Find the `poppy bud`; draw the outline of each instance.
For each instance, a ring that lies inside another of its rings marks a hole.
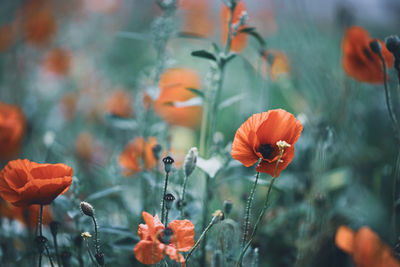
[[[50,224],[50,229],[53,236],[56,236],[58,232],[60,224],[60,223],[56,221],[52,221]]]
[[[100,252],[98,253],[96,253],[95,256],[97,262],[100,266],[104,266],[104,253]]]
[[[172,229],[167,227],[168,228],[165,228],[162,232],[162,236],[160,237],[160,241],[165,244],[169,244],[171,240],[172,235],[173,237],[173,233]]]
[[[224,203],[224,213],[228,215],[229,215],[233,207],[233,202],[230,200],[225,200]]]
[[[153,154],[157,161],[160,159],[161,154],[162,150],[162,146],[158,144],[157,143],[154,147],[153,145],[153,149],[152,147]]]
[[[175,199],[174,195],[173,195],[170,193],[169,193],[164,196],[165,204],[166,204],[165,206],[167,210],[170,210],[172,208],[173,202]]]
[[[168,173],[171,171],[172,165],[174,163],[174,159],[172,157],[168,156],[166,157],[164,157],[163,160],[165,172]]]
[[[189,151],[185,157],[184,162],[184,168],[185,176],[187,177],[191,175],[194,170],[196,166],[197,161],[198,151],[196,147],[192,147]]]
[[[35,242],[40,253],[43,253],[45,246],[46,241],[47,243],[47,238],[46,238],[43,236],[38,236],[35,238]]]
[[[94,215],[94,209],[92,205],[88,203],[83,201],[80,205],[82,212],[86,215],[90,217],[93,217]]]
[[[400,56],[400,39],[399,37],[395,35],[391,35],[391,36],[385,38],[385,43],[387,48],[390,52],[396,56]]]
[[[371,41],[369,45],[372,51],[377,54],[381,54],[381,52],[382,48],[380,44],[377,40],[372,40],[374,41]]]

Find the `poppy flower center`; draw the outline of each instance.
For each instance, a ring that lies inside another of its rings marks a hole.
[[[270,144],[261,144],[259,148],[259,151],[264,159],[268,159],[272,158],[272,153],[273,155],[274,150],[273,146]]]
[[[372,55],[369,50],[368,48],[364,47],[363,50],[364,53],[367,58],[371,61],[373,61],[373,59]]]
[[[172,229],[167,227],[168,228],[165,228],[162,232],[162,236],[159,237],[159,240],[163,243],[167,245],[170,243],[171,239],[172,235],[173,237],[173,233]]]

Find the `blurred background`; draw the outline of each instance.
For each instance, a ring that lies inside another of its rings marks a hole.
[[[163,171],[156,166],[149,170],[140,159],[140,170],[127,173],[120,155],[128,143],[138,137],[154,137],[163,148],[162,155],[171,154],[176,160],[176,168],[170,187],[172,192],[179,192],[183,175],[181,167],[186,152],[193,146],[199,146],[200,128],[201,111],[186,110],[190,116],[188,121],[165,118],[168,111],[151,107],[160,98],[161,76],[171,68],[187,69],[195,72],[197,89],[202,90],[212,82],[212,68],[209,61],[191,56],[191,52],[197,50],[211,50],[213,42],[222,48],[220,11],[224,1],[198,0],[181,0],[172,14],[162,10],[155,0],[26,0],[1,0],[0,8],[0,102],[16,105],[23,110],[25,130],[18,150],[15,154],[2,157],[1,168],[12,158],[28,158],[36,162],[65,163],[74,168],[74,182],[68,193],[56,199],[51,208],[52,218],[63,223],[59,246],[71,253],[72,266],[79,266],[79,234],[91,230],[91,221],[80,215],[79,202],[85,199],[94,205],[100,228],[101,241],[107,264],[142,266],[131,251],[138,241],[137,230],[145,206],[152,215],[158,212],[159,199],[148,195],[161,190]],[[269,209],[246,261],[259,266],[353,266],[351,258],[335,247],[334,240],[335,231],[342,223],[356,229],[364,225],[370,226],[385,242],[394,247],[399,237],[398,217],[399,207],[397,186],[400,160],[398,144],[394,137],[386,107],[383,86],[357,82],[346,75],[342,67],[341,41],[345,29],[352,25],[362,26],[374,37],[382,40],[388,35],[400,33],[400,2],[395,0],[309,1],[272,1],[244,0],[249,18],[247,24],[254,27],[267,44],[262,48],[256,38],[249,37],[248,45],[226,67],[217,127],[212,143],[216,152],[208,162],[203,162],[188,181],[188,216],[196,226],[196,234],[200,233],[204,181],[202,171],[213,174],[213,191],[209,198],[210,210],[222,209],[224,200],[231,200],[234,206],[227,223],[214,227],[209,235],[207,259],[210,266],[227,266],[238,251],[233,241],[239,239],[246,201],[254,177],[254,167],[247,168],[230,158],[230,146],[237,129],[251,114],[281,107],[292,113],[303,123],[304,130],[296,146],[296,158],[277,180]],[[25,266],[30,264],[30,249],[26,242],[32,234],[25,219],[18,220],[3,201],[0,237],[2,266]],[[270,177],[263,173],[255,197],[253,221],[262,205]],[[395,112],[399,114],[398,80],[393,69],[389,73]],[[218,252],[225,256],[224,265],[217,265]],[[219,250],[218,242],[226,243],[225,249]],[[262,57],[264,47],[270,56]],[[170,216],[179,216],[176,209]]]

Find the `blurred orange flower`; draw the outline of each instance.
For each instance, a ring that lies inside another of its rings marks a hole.
[[[113,115],[115,115],[121,117],[131,117],[132,115],[132,98],[130,94],[126,91],[122,90],[116,90],[111,96],[108,100],[106,104],[106,110]]]
[[[22,110],[17,106],[0,102],[0,160],[6,160],[11,158],[17,154],[19,150],[25,133],[26,127],[26,121],[25,116]]]
[[[66,92],[62,98],[61,101],[61,110],[65,119],[69,120],[73,118],[75,115],[78,101],[79,97],[75,92]]]
[[[47,71],[54,74],[62,76],[67,75],[69,71],[71,63],[71,56],[72,56],[71,52],[65,49],[59,48],[55,48],[50,51],[45,55],[44,62],[44,66]]]
[[[301,134],[303,127],[301,123],[290,113],[281,109],[276,109],[261,113],[254,114],[244,123],[240,127],[237,131],[233,141],[231,154],[233,158],[239,161],[247,167],[254,165],[260,158],[261,160],[256,169],[259,172],[269,173],[273,177],[279,156],[279,149],[277,145],[277,141],[284,141],[291,146],[285,149],[277,170],[276,177],[278,177],[281,171],[287,167],[294,157],[294,146]]]
[[[273,50],[265,50],[263,53],[262,57],[263,61],[261,62],[260,69],[260,73],[263,77],[267,79],[269,75],[271,79],[271,80],[275,82],[282,75],[286,75],[290,73],[290,66],[289,61],[285,53],[281,51]],[[258,68],[255,65],[254,68]]]
[[[93,153],[94,140],[91,134],[87,132],[84,132],[80,133],[76,140],[75,145],[75,151],[78,157],[83,160],[88,161],[90,161],[92,157]]]
[[[232,39],[231,41],[230,50],[234,52],[240,52],[246,47],[248,40],[248,35],[245,33],[238,33],[234,36],[232,35]],[[225,5],[223,5],[221,10],[222,40],[224,45],[226,44],[228,36],[229,28],[229,21],[231,10]],[[241,1],[239,1],[236,6],[233,13],[232,21],[232,25],[239,23],[242,14],[247,11],[245,4]],[[239,32],[242,29],[246,28],[246,25],[241,25],[238,29]],[[232,30],[231,33],[233,34]]]
[[[342,61],[343,67],[347,75],[361,82],[375,83],[376,84],[383,83],[383,73],[381,60],[378,55],[371,50],[370,43],[377,39],[371,39],[368,32],[360,26],[352,26],[346,30],[345,34],[342,40]],[[392,67],[394,62],[393,56],[387,49],[382,41],[376,40],[381,44],[383,57],[388,67]]]
[[[9,162],[0,173],[0,196],[5,200],[16,206],[23,207],[34,204],[46,205],[51,203],[57,196],[66,192],[69,188],[72,182],[72,178],[73,172],[72,168],[64,164],[41,164],[29,161],[28,159],[18,159]]]
[[[137,259],[143,264],[150,265],[159,262],[167,255],[172,259],[184,265],[185,261],[184,257],[178,252],[185,252],[190,250],[195,243],[194,238],[195,232],[193,223],[188,220],[174,220],[166,227],[162,224],[157,215],[154,217],[150,214],[146,212],[142,212],[142,214],[145,224],[139,224],[138,234],[141,240],[137,244],[134,249],[134,253]]]
[[[2,52],[8,49],[12,44],[14,42],[15,36],[14,30],[12,25],[10,24],[6,24],[1,26],[0,27],[0,52]]]
[[[397,261],[390,247],[380,240],[379,236],[368,227],[361,227],[356,234],[353,230],[346,226],[340,226],[336,233],[335,240],[336,247],[337,246],[345,252],[351,254],[356,267],[400,267],[400,262]]]
[[[133,174],[133,173],[141,171],[142,167],[141,166],[141,162],[142,160],[144,169],[149,170],[153,169],[157,164],[157,160],[152,149],[157,145],[157,141],[155,137],[149,137],[148,141],[147,143],[143,137],[137,137],[128,143],[125,147],[121,153],[119,157],[119,163],[124,169],[123,175],[128,176]]]
[[[197,1],[199,0],[184,0],[179,2],[179,7],[184,13],[183,32],[191,33],[197,35],[204,37],[208,37],[212,34],[214,29],[213,24],[213,19],[211,15],[211,4],[209,0]]]
[[[100,13],[110,14],[114,13],[118,10],[122,3],[122,0],[83,0],[85,6],[88,10],[93,12]]]
[[[159,97],[155,100],[154,105],[155,112],[164,120],[168,123],[174,125],[182,126],[190,128],[196,128],[199,124],[201,120],[202,108],[200,105],[195,105],[179,106],[179,105],[196,97],[196,94],[186,89],[189,88],[200,89],[200,77],[192,70],[181,68],[171,68],[162,74],[160,79],[159,86],[161,91]]]
[[[39,215],[39,205],[32,205],[25,207],[16,207],[4,201],[0,200],[0,213],[1,217],[6,218],[13,220],[13,219],[17,220],[24,225],[28,226],[32,229],[35,229],[37,227]],[[42,223],[47,226],[53,220],[53,216],[51,211],[51,207],[48,205],[43,207],[43,214]]]
[[[57,25],[55,17],[53,13],[50,8],[40,8],[36,7],[23,14],[23,30],[24,36],[27,42],[32,44],[41,46],[50,43],[57,30]]]

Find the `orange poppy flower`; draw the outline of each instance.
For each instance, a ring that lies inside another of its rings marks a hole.
[[[62,98],[61,97],[60,106],[61,110],[63,115],[66,120],[70,120],[75,116],[76,112],[76,110],[79,98],[78,94],[77,94],[74,92],[66,92]]]
[[[211,14],[211,6],[209,0],[197,1],[199,0],[184,0],[179,2],[179,8],[183,11],[184,15],[183,32],[191,33],[197,35],[206,37],[211,35],[213,31],[213,20]]]
[[[46,205],[51,203],[57,196],[66,192],[69,188],[72,182],[72,178],[73,172],[72,168],[64,164],[41,164],[29,161],[28,159],[18,159],[9,162],[0,173],[0,196],[5,200],[16,206],[22,207],[34,204]]]
[[[368,227],[361,227],[356,234],[353,230],[346,226],[340,226],[336,233],[335,240],[336,247],[337,246],[344,251],[344,252],[351,254],[354,262],[357,267],[400,267],[400,262],[397,261],[390,247],[380,240],[379,236]]]
[[[121,117],[131,117],[132,115],[132,98],[130,94],[126,91],[122,90],[116,90],[111,96],[108,100],[106,104],[106,110],[113,115],[115,115]]]
[[[267,50],[263,52],[262,59],[263,59],[260,66],[260,74],[261,74],[263,78],[268,79],[268,77],[270,77],[272,81],[276,82],[281,75],[286,75],[290,73],[290,66],[289,61],[285,53],[281,51],[271,50]],[[256,69],[257,69],[257,66],[252,66]]]
[[[20,147],[25,133],[26,125],[26,121],[25,116],[22,110],[17,106],[0,102],[0,160],[6,160],[12,158],[18,151]]]
[[[56,20],[51,9],[47,8],[42,9],[36,8],[30,12],[26,12],[23,23],[23,31],[26,41],[34,45],[45,45],[49,43],[53,37],[57,29]]]
[[[119,157],[119,164],[125,169],[123,173],[126,176],[132,175],[133,173],[141,171],[142,168],[141,163],[142,160],[144,169],[149,170],[153,169],[157,164],[157,160],[154,155],[153,148],[157,145],[157,141],[155,137],[150,137],[147,143],[143,137],[137,137],[127,144],[121,153]]]
[[[383,73],[381,60],[378,55],[371,50],[370,43],[377,39],[371,39],[368,32],[364,29],[358,26],[353,26],[346,30],[345,34],[342,40],[342,64],[347,75],[361,82],[375,83],[376,84],[383,83]],[[393,56],[387,49],[383,41],[377,40],[381,44],[383,57],[388,67],[392,67],[394,62]]]
[[[54,74],[62,76],[67,75],[70,68],[71,62],[71,52],[67,50],[59,48],[55,48],[47,53],[44,60],[44,66],[47,71]]]
[[[230,50],[234,52],[240,52],[246,47],[248,40],[248,35],[245,33],[237,33],[231,40]],[[229,29],[230,7],[229,9],[226,5],[223,5],[221,11],[222,38],[223,44],[226,45]],[[232,21],[232,25],[239,23],[240,16],[247,10],[243,2],[239,1],[236,6],[233,13]],[[246,28],[246,25],[241,25],[238,29],[239,32],[242,29]]]
[[[273,177],[279,156],[279,149],[277,145],[277,141],[285,141],[290,147],[285,148],[277,170],[276,177],[278,177],[281,171],[287,167],[294,157],[294,146],[301,134],[303,128],[301,123],[290,113],[281,109],[277,109],[262,113],[254,114],[244,123],[240,127],[237,131],[233,142],[231,154],[233,158],[239,161],[247,167],[254,165],[260,158],[261,160],[256,169],[259,172],[269,173]]]
[[[32,229],[35,229],[37,227],[39,215],[39,205],[32,205],[25,207],[16,207],[4,201],[0,200],[0,213],[1,217],[10,219],[10,220],[14,219],[17,220],[24,225],[28,226]],[[42,221],[43,225],[48,225],[53,220],[53,216],[51,211],[51,207],[48,205],[43,207],[43,214]]]
[[[188,220],[175,220],[170,223],[167,228],[162,224],[157,215],[154,217],[146,212],[142,212],[142,214],[145,224],[139,224],[138,234],[141,239],[134,249],[134,253],[137,259],[143,264],[150,265],[159,262],[168,254],[171,259],[181,263],[184,267],[185,259],[179,252],[185,252],[190,250],[195,243],[194,238],[195,232],[193,223]]]
[[[168,123],[174,125],[182,126],[190,128],[196,128],[199,124],[201,120],[202,108],[200,105],[193,105],[181,106],[179,105],[190,100],[196,97],[196,94],[186,89],[189,88],[200,89],[200,77],[192,70],[180,68],[172,68],[169,69],[161,75],[159,85],[161,91],[159,96],[154,103],[154,110],[160,117]]]

